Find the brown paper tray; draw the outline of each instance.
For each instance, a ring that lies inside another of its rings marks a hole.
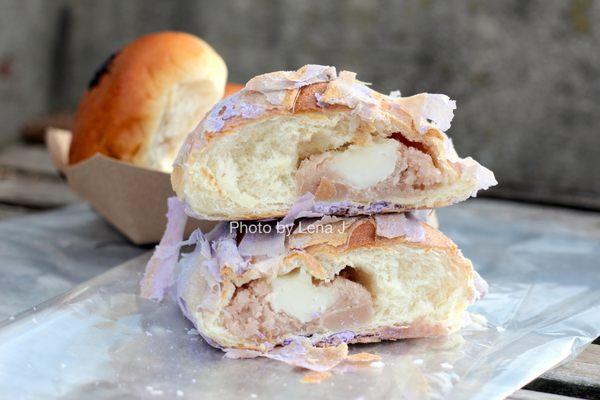
[[[112,225],[135,244],[144,244],[155,243],[160,240],[166,224],[167,198],[175,195],[171,187],[170,174],[133,165],[99,154],[73,165],[68,165],[68,156],[72,133],[63,129],[49,128],[46,134],[47,148],[57,169],[63,173],[71,189],[90,205]],[[197,227],[207,230],[214,226],[215,222],[194,220],[188,226],[188,233]]]

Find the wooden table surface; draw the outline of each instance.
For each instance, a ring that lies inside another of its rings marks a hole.
[[[0,220],[50,209],[77,202],[77,197],[71,192],[56,171],[42,145],[29,145],[21,143],[6,144],[0,151]],[[547,372],[508,398],[516,400],[534,400],[547,399],[552,400],[579,399],[600,399],[600,340],[596,339],[594,343],[590,345],[576,358]]]

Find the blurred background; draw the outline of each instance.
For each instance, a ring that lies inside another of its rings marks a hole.
[[[361,80],[373,83],[374,88],[385,93],[399,88],[404,96],[426,91],[447,94],[459,104],[450,134],[460,155],[471,155],[494,171],[501,184],[482,195],[589,209],[600,209],[600,0],[528,0],[482,1],[469,0],[343,1],[293,0],[280,1],[212,0],[208,1],[88,0],[0,0],[0,201],[2,214],[19,214],[22,208],[45,208],[74,201],[56,174],[41,145],[23,145],[40,139],[40,128],[49,123],[66,127],[79,99],[93,73],[108,55],[141,34],[161,30],[180,30],[195,33],[210,43],[227,61],[231,81],[242,83],[258,73],[284,69],[294,69],[308,63],[328,64],[357,72]]]

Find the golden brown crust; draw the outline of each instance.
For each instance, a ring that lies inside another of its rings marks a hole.
[[[315,113],[316,119],[323,113],[339,111],[351,112],[352,108],[339,104],[318,103],[317,97],[323,94],[332,86],[332,82],[320,82],[303,86],[299,88],[286,90],[282,103],[278,105],[267,104],[265,113],[255,118],[247,118],[243,116],[237,115],[224,121],[224,125],[218,132],[214,132],[209,129],[204,132],[212,139],[229,134],[246,124],[254,123],[278,115],[291,115],[309,113]],[[381,93],[373,92],[380,104],[380,111],[393,116],[395,125],[403,128],[397,132],[417,142],[443,141],[445,137],[436,129],[429,129],[422,133],[419,133],[410,115],[400,110],[391,111],[384,101],[385,97]],[[250,91],[246,89],[240,92],[251,102],[255,101],[260,102],[259,93]]]
[[[292,113],[296,113],[310,111],[319,111],[320,109],[317,103],[316,95],[321,94],[327,89],[328,84],[324,82],[305,86],[299,90],[298,95],[292,108]]]
[[[179,32],[161,32],[141,37],[126,46],[112,58],[96,76],[80,102],[74,121],[73,136],[69,157],[70,164],[76,163],[98,153],[129,162],[134,162],[137,153],[149,139],[163,111],[161,100],[176,83],[198,79],[203,73],[209,80],[213,70],[226,70],[223,61],[210,46],[200,39],[192,35]]]
[[[243,89],[244,85],[236,83],[228,82],[226,85],[223,97],[224,98],[228,97],[233,94]]]
[[[330,83],[323,82],[312,84],[303,87],[297,90],[297,96],[295,96],[295,100],[291,108],[291,114],[297,114],[307,112],[329,110],[349,111],[351,108],[340,105],[318,105],[317,96],[323,94],[327,89]]]
[[[419,223],[424,230],[425,234],[423,239],[419,241],[412,241],[406,236],[400,236],[393,238],[389,238],[381,237],[376,235],[376,223],[373,217],[368,217],[353,217],[344,219],[347,229],[341,232],[341,236],[327,233],[320,234],[296,233],[292,235],[293,239],[304,237],[312,239],[305,248],[306,251],[313,252],[325,251],[338,253],[351,249],[365,247],[384,247],[396,244],[403,244],[415,247],[426,248],[435,248],[447,250],[453,253],[458,251],[457,245],[449,238],[436,229],[424,222]]]
[[[337,189],[335,184],[326,178],[322,178],[316,190],[314,195],[316,200],[324,200],[333,199],[337,193]]]

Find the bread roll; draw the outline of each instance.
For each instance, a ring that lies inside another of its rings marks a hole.
[[[315,201],[311,209],[322,214],[353,215],[440,207],[461,201],[496,183],[493,173],[470,158],[459,158],[444,131],[449,129],[455,103],[444,95],[421,94],[410,97],[387,96],[372,90],[356,79],[354,73],[344,71],[337,75],[335,68],[308,64],[297,71],[268,73],[251,79],[242,90],[217,104],[193,133],[189,135],[176,160],[172,177],[172,184],[179,198],[186,202],[194,215],[207,219],[235,220],[277,218],[286,215],[302,195],[312,192]]]
[[[207,43],[190,34],[178,32],[161,32],[140,37],[109,58],[93,78],[78,107],[74,123],[72,144],[70,150],[70,164],[76,163],[99,153],[144,167],[170,172],[176,155],[187,134],[195,127],[205,114],[223,95],[228,71],[223,60]]]
[[[208,235],[199,239],[195,252],[181,257],[177,296],[182,310],[208,342],[217,347],[266,351],[297,336],[309,337],[316,344],[357,343],[444,335],[459,329],[465,309],[478,295],[475,282],[479,279],[472,266],[451,240],[435,229],[402,214],[388,214],[374,217],[325,218],[300,221],[290,234],[277,233],[275,224],[268,233],[263,222],[261,233],[251,230],[257,224],[241,225],[237,222],[224,223]]]

